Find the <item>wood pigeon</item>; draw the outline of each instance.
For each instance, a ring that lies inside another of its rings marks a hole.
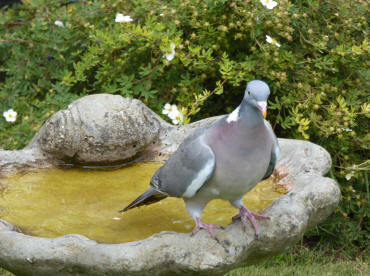
[[[221,228],[217,225],[206,224],[201,221],[201,214],[207,203],[213,199],[219,199],[228,200],[232,205],[240,210],[239,215],[235,216],[233,220],[240,218],[245,229],[248,218],[254,227],[257,237],[261,235],[256,219],[263,219],[267,217],[252,212],[245,207],[241,198],[261,181],[267,178],[273,173],[279,153],[279,147],[277,139],[270,125],[264,118],[266,114],[267,100],[270,93],[269,87],[264,81],[254,80],[248,83],[241,104],[232,112],[209,126],[197,129],[185,139],[162,167],[158,169],[151,179],[150,188],[120,212],[124,212],[132,208],[153,203],[168,197],[178,197],[184,199],[187,211],[195,221],[196,225],[192,232],[193,235],[202,228],[208,230],[211,236],[215,238],[214,228]]]

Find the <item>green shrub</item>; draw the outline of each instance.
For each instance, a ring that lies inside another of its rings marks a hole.
[[[247,80],[262,79],[270,85],[272,92],[269,104],[269,118],[278,136],[310,140],[321,145],[331,153],[333,160],[332,177],[337,179],[342,189],[342,198],[339,210],[332,218],[309,234],[315,236],[318,229],[321,237],[330,237],[340,246],[368,248],[369,187],[367,175],[369,164],[367,153],[369,146],[369,135],[368,131],[370,106],[368,99],[369,77],[368,2],[347,0],[321,1],[317,0],[299,1],[280,0],[275,8],[268,9],[258,0],[229,1],[223,0],[173,0],[169,1],[147,0],[121,1],[117,0],[73,1],[69,3],[61,1],[29,0],[28,4],[3,11],[0,20],[0,104],[1,112],[13,107],[18,113],[18,119],[14,124],[1,119],[0,147],[10,149],[23,147],[46,118],[78,97],[94,93],[111,93],[138,98],[159,114],[166,102],[177,104],[185,116],[184,123],[204,117],[229,112],[239,103]],[[114,22],[118,13],[132,17],[132,22]],[[175,45],[175,56],[171,61],[163,55],[172,51],[171,43]],[[272,43],[266,42],[266,35],[272,36]],[[55,25],[56,20],[63,22],[63,27]]]

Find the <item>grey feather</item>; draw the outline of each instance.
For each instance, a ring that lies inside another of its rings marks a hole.
[[[204,168],[205,164],[210,164],[211,168],[205,177],[203,182],[199,188],[210,178],[213,172],[215,164],[215,155],[209,146],[202,142],[203,136],[205,129],[199,129],[186,138],[180,145],[177,150],[155,174],[152,178],[151,183],[152,187],[161,192],[170,196],[177,197],[182,197],[189,186],[198,177],[200,172]]]
[[[272,128],[270,124],[265,120],[264,119],[265,124],[267,127],[270,133],[274,138],[274,142],[273,147],[271,152],[271,156],[269,165],[265,174],[262,180],[264,180],[270,177],[272,174],[275,168],[278,158],[280,150],[279,144],[276,136],[274,133]]]

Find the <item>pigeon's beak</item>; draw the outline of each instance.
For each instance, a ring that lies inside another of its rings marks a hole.
[[[265,101],[258,101],[257,103],[258,107],[262,113],[264,117],[265,118],[266,118],[267,112],[267,102]]]

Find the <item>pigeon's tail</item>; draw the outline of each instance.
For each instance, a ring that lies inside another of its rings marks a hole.
[[[160,193],[151,187],[141,195],[131,203],[123,209],[118,212],[121,212],[122,213],[130,209],[144,205],[148,205],[159,201],[167,197],[167,196],[161,193]]]

